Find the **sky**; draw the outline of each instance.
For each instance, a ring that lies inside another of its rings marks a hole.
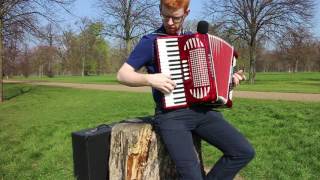
[[[64,23],[72,25],[76,21],[80,19],[80,17],[98,18],[99,16],[99,10],[94,5],[96,1],[97,0],[76,0],[71,10],[74,14],[73,16],[67,15],[65,16],[66,22]],[[191,19],[196,19],[201,20],[201,17],[203,17],[203,11],[202,13],[203,3],[207,0],[191,0],[190,7],[191,10],[188,18]],[[315,10],[315,17],[313,20],[313,24],[314,28],[312,30],[315,34],[316,36],[320,38],[320,0],[315,0],[316,5]]]

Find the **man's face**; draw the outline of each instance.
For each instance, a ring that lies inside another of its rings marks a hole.
[[[175,10],[170,9],[162,5],[161,10],[161,15],[164,26],[165,29],[167,34],[172,35],[176,35],[181,30],[183,22],[186,16],[188,15],[189,11],[190,10],[185,11],[184,8],[182,8]]]

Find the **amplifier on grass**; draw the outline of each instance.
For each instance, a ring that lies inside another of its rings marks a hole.
[[[74,175],[77,180],[104,180],[109,179],[109,169],[108,164],[110,148],[110,143],[111,127],[107,125],[101,125],[96,128],[82,130],[77,132],[72,132],[73,161],[74,163]]]

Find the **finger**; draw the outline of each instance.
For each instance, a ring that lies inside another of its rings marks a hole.
[[[168,83],[166,85],[165,83],[165,88],[169,90],[170,92],[174,90],[174,86],[172,84]]]
[[[165,91],[161,89],[159,89],[163,94],[167,94],[166,91]]]
[[[235,87],[239,85],[239,80],[237,79],[234,80]]]
[[[166,74],[163,74],[166,78],[171,80],[171,76]]]
[[[239,83],[239,80],[237,78],[233,78],[233,83],[235,84]]]
[[[243,80],[243,79],[242,75],[241,75],[237,73],[235,74],[239,81]]]
[[[171,79],[166,82],[170,84],[175,88],[176,87],[176,83],[172,80]]]
[[[240,70],[235,73],[241,74],[245,71],[242,70]]]
[[[233,73],[233,78],[237,80],[242,80],[242,77],[236,73],[234,75]]]
[[[163,92],[165,94],[169,94],[171,92],[169,87],[168,87],[164,85],[164,87],[163,85],[160,89],[162,93]]]
[[[246,80],[246,76],[243,74],[242,78],[243,76],[243,80]]]

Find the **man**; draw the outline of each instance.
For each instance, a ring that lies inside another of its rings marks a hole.
[[[244,136],[228,123],[224,119],[220,112],[214,111],[207,107],[199,106],[168,111],[164,110],[161,103],[163,94],[169,93],[175,88],[176,84],[167,76],[157,72],[156,65],[154,61],[154,42],[157,36],[164,35],[175,35],[183,33],[182,26],[183,22],[190,11],[189,7],[189,0],[161,0],[160,5],[160,11],[163,22],[163,26],[154,32],[143,37],[132,52],[127,61],[120,69],[117,76],[118,80],[122,83],[129,86],[151,86],[153,90],[153,95],[156,105],[156,112],[154,121],[154,125],[157,131],[160,135],[168,151],[170,156],[175,163],[178,172],[182,180],[194,180],[233,179],[237,172],[245,166],[254,156],[254,150]],[[193,132],[203,139],[223,152],[223,156],[216,163],[208,174],[203,178],[200,166],[194,147],[192,137]],[[233,75],[233,81],[236,85],[245,78],[241,70]],[[147,68],[149,74],[143,74],[135,72],[143,66]]]

